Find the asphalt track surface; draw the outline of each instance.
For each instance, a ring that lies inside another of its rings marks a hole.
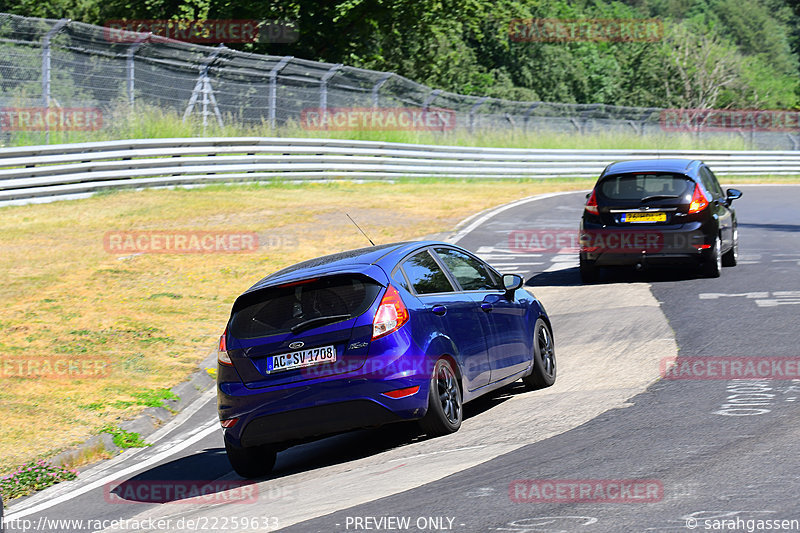
[[[270,531],[500,531],[727,531],[800,530],[800,505],[795,497],[800,464],[796,450],[800,379],[793,379],[785,358],[800,358],[800,224],[797,220],[800,186],[741,186],[745,196],[736,203],[740,232],[740,263],[713,280],[688,271],[607,272],[597,286],[581,286],[575,255],[570,250],[522,251],[509,244],[509,232],[521,230],[564,232],[575,230],[585,198],[582,193],[563,194],[517,204],[476,219],[455,237],[459,244],[480,254],[504,272],[520,272],[554,318],[560,378],[553,391],[524,392],[517,385],[469,405],[463,428],[452,436],[429,440],[405,425],[355,432],[292,448],[280,454],[273,477],[257,482],[257,499],[233,506],[227,501],[148,503],[116,497],[112,490],[120,484],[165,480],[241,482],[226,461],[211,395],[154,435],[154,447],[127,452],[84,473],[78,481],[58,485],[8,509],[7,531]],[[694,379],[657,379],[664,357],[676,340],[680,361],[728,361],[758,362],[771,357],[771,372],[740,379],[694,374]],[[570,501],[569,491],[583,490],[584,501]],[[68,524],[56,520],[84,520]]]

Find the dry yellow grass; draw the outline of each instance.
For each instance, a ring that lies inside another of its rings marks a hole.
[[[590,180],[531,182],[473,182],[441,181],[356,184],[344,182],[297,185],[225,186],[186,190],[154,190],[100,195],[88,199],[0,209],[0,328],[5,332],[0,342],[0,361],[54,357],[106,359],[111,365],[111,373],[103,377],[74,379],[0,377],[0,475],[29,460],[45,457],[80,442],[104,426],[131,417],[143,409],[144,402],[185,379],[212,348],[223,327],[235,296],[265,275],[300,260],[365,245],[365,240],[344,216],[346,210],[377,243],[405,240],[452,229],[464,217],[492,206],[539,193],[590,187]],[[106,232],[131,230],[257,232],[263,246],[253,253],[115,255],[104,250],[103,239]]]

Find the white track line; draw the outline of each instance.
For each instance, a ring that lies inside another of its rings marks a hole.
[[[493,217],[507,210],[526,203],[569,194],[574,194],[588,191],[565,191],[561,192],[549,193],[526,198],[519,200],[488,210],[474,220],[450,238],[449,242],[455,244],[467,235]]]
[[[219,430],[218,421],[214,420],[210,424],[203,426],[193,435],[172,445],[163,451],[120,471],[115,472],[63,495],[48,500],[24,510],[5,516],[5,521],[11,521],[40,512],[90,491],[101,487],[106,483],[118,481],[122,478],[159,462],[177,453]]]

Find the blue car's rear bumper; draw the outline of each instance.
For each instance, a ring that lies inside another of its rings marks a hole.
[[[220,365],[218,375],[218,409],[221,420],[240,419],[232,427],[225,429],[226,439],[235,446],[248,447],[271,443],[288,443],[350,430],[421,418],[427,410],[432,365],[426,355],[396,354],[369,357],[364,365],[357,370],[329,377],[306,380],[274,387],[248,388],[243,384],[234,368]],[[391,398],[382,393],[419,386],[417,393],[397,399]]]

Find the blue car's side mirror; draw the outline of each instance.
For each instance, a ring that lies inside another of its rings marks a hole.
[[[511,292],[516,290],[522,287],[524,281],[522,277],[516,274],[505,274],[502,279],[503,281],[503,286],[506,292]]]

